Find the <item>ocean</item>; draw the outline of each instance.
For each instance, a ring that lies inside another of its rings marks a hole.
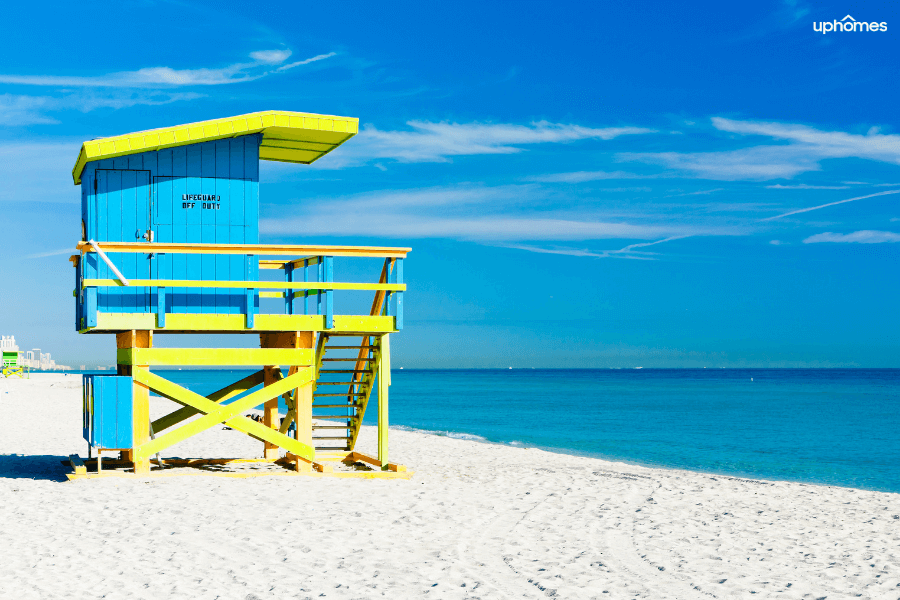
[[[734,476],[824,484],[900,493],[900,369],[700,369],[558,370],[516,369],[508,370],[394,370],[390,402],[391,425],[448,436],[577,454],[650,466],[685,469]],[[165,372],[167,377],[205,395],[250,372],[185,370]],[[370,410],[364,422],[374,424],[375,410]]]

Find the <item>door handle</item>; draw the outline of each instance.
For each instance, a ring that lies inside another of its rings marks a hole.
[[[147,241],[151,243],[154,241],[154,233],[152,229],[148,229],[144,234],[142,237]]]

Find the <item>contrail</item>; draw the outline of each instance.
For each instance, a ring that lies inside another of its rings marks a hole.
[[[890,190],[859,197],[833,202],[817,206],[792,211],[782,214],[758,220],[758,222],[768,221],[788,216],[812,211],[832,206],[855,201],[885,195],[900,193],[900,190]]]

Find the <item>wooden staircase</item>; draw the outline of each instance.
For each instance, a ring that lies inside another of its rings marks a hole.
[[[366,409],[376,383],[376,376],[381,359],[382,340],[381,336],[332,334],[322,332],[318,338],[316,374],[313,395],[313,444],[316,450],[354,450]],[[383,291],[377,291],[370,312],[372,316],[386,314],[390,295]],[[387,283],[394,268],[395,261],[386,259],[378,283]],[[326,425],[314,423],[317,419],[335,423]]]
[[[313,393],[313,442],[316,450],[353,450],[374,386],[380,358],[380,338],[365,336],[340,336],[321,334],[317,351],[317,375]],[[316,420],[329,422],[327,424],[315,424]]]

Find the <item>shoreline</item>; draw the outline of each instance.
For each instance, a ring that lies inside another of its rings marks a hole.
[[[669,471],[681,471],[694,474],[749,481],[757,481],[765,483],[791,483],[803,485],[900,495],[899,491],[849,486],[799,479],[780,479],[755,476],[749,473],[741,474],[732,472],[691,469],[664,464],[647,462],[639,459],[628,459],[564,448],[525,444],[520,442],[507,442],[492,440],[480,435],[466,432],[456,432],[416,428],[403,425],[392,425],[391,430],[405,431],[438,437],[443,437],[476,443],[491,444],[507,447],[529,450],[534,449],[553,454],[592,459],[614,464]]]

